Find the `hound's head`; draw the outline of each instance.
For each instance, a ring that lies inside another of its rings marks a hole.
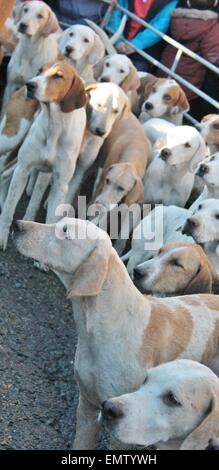
[[[59,30],[59,27],[57,19],[50,7],[41,1],[34,0],[30,2],[25,2],[21,5],[16,8],[15,22],[20,33],[25,35],[30,38],[37,35],[45,37]]]
[[[118,204],[122,202],[127,205],[130,206],[135,203],[143,202],[144,198],[144,189],[143,184],[141,178],[137,174],[130,163],[119,163],[109,166],[111,167],[107,168],[104,174],[104,184],[101,193],[97,197],[95,201],[98,210],[101,210],[101,206],[103,211],[103,212],[108,211],[112,208],[113,205]]]
[[[19,221],[14,224],[14,238],[17,248],[23,255],[43,263],[53,270],[59,273],[64,273],[68,279],[68,294],[69,298],[80,296],[94,296],[100,293],[108,272],[108,266],[110,257],[112,253],[112,245],[109,237],[106,232],[98,228],[91,222],[66,217],[56,224],[50,225],[24,221]]]
[[[203,179],[203,181],[208,185],[206,186],[217,188],[219,189],[219,152],[218,152],[213,155],[207,158],[202,162],[198,165],[196,173],[196,175]]]
[[[213,273],[206,256],[204,252],[200,246],[195,244],[184,242],[175,242],[163,246],[153,258],[137,266],[134,270],[134,282],[137,288],[144,294],[152,294],[156,296],[170,296],[200,293],[211,293],[213,284]]]
[[[189,104],[185,94],[183,90],[175,80],[171,79],[161,79],[149,74],[147,76],[141,79],[141,85],[138,91],[140,98],[140,104],[142,112],[146,112],[152,117],[161,117],[166,114],[175,115],[189,110]]]
[[[210,437],[218,434],[219,428],[219,379],[210,369],[203,365],[194,361],[182,359],[160,365],[148,370],[144,383],[136,392],[119,396],[103,403],[102,416],[105,424],[113,436],[122,443],[147,446],[158,444],[162,442],[166,443],[166,449],[173,442],[182,450],[204,450]]]
[[[120,54],[115,54],[106,57],[97,64],[96,71],[96,78],[101,82],[108,82],[115,83],[120,86],[126,92],[134,90],[137,90],[140,85],[140,82],[137,71],[132,62],[127,56]]]
[[[128,98],[123,91],[118,85],[111,83],[97,83],[89,85],[86,89],[89,98],[88,113],[88,127],[91,133],[100,137],[105,138],[111,130],[113,125],[117,119],[128,116],[130,109]]]
[[[64,31],[61,36],[59,42],[59,51],[63,54],[71,61],[78,61],[82,59],[86,59],[87,63],[93,65],[97,63],[104,55],[105,50],[102,42],[98,35],[89,27],[84,25],[73,25],[73,26]]]
[[[212,114],[204,117],[201,122],[199,127],[202,135],[205,141],[208,145],[219,145],[219,115],[217,114]]]
[[[192,216],[188,218],[184,225],[182,229],[182,233],[192,236],[197,243],[206,243],[210,242],[219,241],[219,199],[206,199],[200,204],[195,212]]]
[[[82,81],[72,65],[62,62],[58,62],[50,67],[50,65],[44,66],[36,77],[26,83],[27,95],[30,98],[36,99],[41,102],[46,103],[51,103],[53,102],[59,104],[63,112],[70,112],[82,107],[86,104],[86,92]]]
[[[155,145],[161,150],[159,155],[166,164],[171,165],[175,165],[188,164],[188,170],[192,173],[194,172],[199,162],[201,162],[206,156],[206,148],[205,143],[201,135],[194,127],[190,126],[177,126],[169,131],[165,137]]]

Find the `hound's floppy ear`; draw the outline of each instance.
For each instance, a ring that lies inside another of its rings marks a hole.
[[[126,101],[126,102],[123,108],[121,116],[122,118],[127,119],[131,111],[131,107],[129,102],[128,99],[128,97]]]
[[[13,10],[12,15],[14,23],[14,24],[18,24],[18,23],[21,19],[23,13],[23,9],[27,3],[28,2],[25,2],[21,4],[14,7]]]
[[[97,83],[93,83],[91,84],[90,84],[85,88],[87,93],[89,94],[89,93],[97,88],[98,84]]]
[[[193,173],[194,173],[197,167],[198,163],[199,163],[207,157],[207,150],[205,142],[201,134],[196,130],[197,134],[198,132],[199,145],[190,162],[190,172]]]
[[[124,203],[128,205],[126,206],[131,206],[131,205],[136,203],[140,203],[144,201],[144,187],[142,181],[138,176],[132,189],[126,197]]]
[[[218,115],[215,114],[210,114],[206,115],[202,118],[201,123],[203,123],[216,116]]]
[[[183,112],[185,112],[189,111],[190,107],[190,105],[184,92],[180,87],[179,89],[179,94],[178,98],[174,107],[172,108],[171,113],[173,115]]]
[[[190,282],[186,288],[184,292],[184,295],[190,295],[200,293],[212,293],[212,283],[213,285],[212,273],[208,263],[201,263],[201,264],[197,273],[193,279]]]
[[[50,8],[49,10],[49,15],[46,23],[43,28],[42,32],[42,36],[46,37],[53,33],[57,32],[59,30],[59,26],[57,18],[53,11]]]
[[[160,137],[160,138],[156,140],[153,146],[153,152],[156,154],[160,153],[161,149],[165,147],[166,145],[166,138],[164,137]]]
[[[124,80],[121,85],[121,87],[124,91],[126,94],[128,91],[137,90],[140,86],[140,80],[138,76],[137,69],[132,65],[131,65],[129,74],[128,75]]]
[[[136,105],[135,114],[139,114],[141,110],[143,104],[150,94],[152,90],[152,89],[155,85],[157,83],[158,79],[157,77],[153,75],[148,73],[145,77],[140,78],[140,86],[138,89],[137,93],[139,98],[138,100],[138,104]]]
[[[97,80],[98,81],[101,76],[103,72],[105,62],[106,58],[102,58],[99,62],[96,63],[93,69],[94,76],[95,80]]]
[[[84,85],[80,77],[76,74],[75,75],[73,79],[72,84],[69,90],[62,101],[60,103],[61,108],[62,112],[67,113],[71,112],[77,109],[81,108],[86,105],[87,99],[87,98]]]
[[[98,63],[104,56],[105,52],[105,48],[103,43],[98,34],[94,33],[94,42],[91,50],[88,56],[88,62],[90,65],[94,65]]]
[[[210,410],[208,414],[197,428],[185,439],[180,448],[180,450],[204,450],[206,447],[210,438],[218,433],[219,413],[219,395],[215,390],[212,394],[212,398],[210,406]]]
[[[73,277],[71,284],[68,291],[68,298],[72,299],[70,298],[81,296],[93,296],[98,295],[101,291],[107,275],[110,255],[111,249],[111,244],[108,240],[104,239],[98,239],[96,247],[92,251],[88,257],[77,270]]]

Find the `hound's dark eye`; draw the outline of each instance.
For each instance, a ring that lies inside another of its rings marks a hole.
[[[107,185],[111,183],[110,182],[109,178],[106,178],[106,183]]]
[[[72,33],[71,31],[69,34],[70,37],[73,37],[74,35],[73,31]]]
[[[155,93],[156,93],[156,88],[152,88],[152,92]]]
[[[122,74],[126,72],[122,69],[121,68],[119,72]]]
[[[42,14],[38,14],[37,17],[39,19],[43,19],[44,18]]]
[[[180,267],[183,268],[183,267],[177,259],[172,259],[170,262],[171,265],[174,266]]]
[[[67,233],[67,225],[64,225],[63,229],[63,233]]]
[[[88,38],[84,38],[84,42],[87,43],[89,43],[89,39]]]
[[[109,62],[106,62],[105,65],[107,67],[111,66],[110,65]]]
[[[59,73],[57,73],[52,77],[56,80],[64,79],[63,78],[63,76]]]
[[[186,142],[185,145],[186,148],[191,148],[191,146],[189,142]]]
[[[171,96],[167,94],[164,94],[164,99],[167,100],[171,100]]]
[[[202,209],[202,205],[201,203],[198,207],[198,210],[201,210]]]
[[[219,220],[219,214],[216,214],[215,217],[215,219]]]
[[[118,114],[119,110],[118,109],[114,109],[113,112],[116,114]]]
[[[24,10],[24,13],[26,13],[30,10],[27,8],[28,7],[24,8],[23,12]]]
[[[215,123],[214,125],[213,123],[213,127],[215,130],[219,130],[219,123]]]
[[[173,392],[170,391],[168,392],[162,396],[162,399],[165,404],[170,407],[182,406],[182,404],[178,401],[173,393]]]
[[[118,191],[122,192],[126,190],[122,187],[120,186],[117,187]]]
[[[148,381],[148,377],[147,375],[143,382],[143,384],[146,384]]]
[[[210,161],[214,161],[215,160],[215,156],[212,156],[210,159]]]
[[[35,75],[37,76],[41,74],[42,74],[43,70],[43,68],[41,68],[37,71],[39,72]]]

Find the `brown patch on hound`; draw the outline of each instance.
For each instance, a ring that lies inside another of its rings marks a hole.
[[[20,89],[12,94],[9,100],[6,116],[6,119],[4,127],[1,134],[11,137],[16,135],[20,129],[21,119],[25,119],[31,121],[36,111],[38,106],[38,102],[34,100],[27,98],[25,91],[25,86]]]
[[[157,299],[156,300],[151,297],[147,297],[151,305],[151,315],[149,323],[146,327],[144,333],[143,341],[140,348],[139,355],[139,361],[142,365],[146,362],[152,366],[155,366],[162,363],[176,359],[186,348],[192,335],[193,323],[189,310],[185,306],[181,304],[179,309],[179,304],[170,303],[169,305],[164,301]],[[159,349],[157,346],[158,337],[159,339]]]

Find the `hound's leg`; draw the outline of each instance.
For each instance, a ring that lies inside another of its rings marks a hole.
[[[0,219],[0,249],[6,250],[8,239],[11,224],[13,220],[14,213],[17,205],[22,195],[28,180],[29,172],[27,168],[21,165],[17,165],[14,172],[9,188],[8,194],[6,199]]]
[[[74,442],[73,447],[74,450],[90,450],[95,449],[96,446],[97,434],[100,428],[99,409],[90,404],[83,396],[84,395],[80,394],[78,407],[77,412],[77,416],[76,433]]]
[[[40,172],[38,176],[36,183],[33,190],[32,195],[27,208],[24,218],[24,220],[27,220],[34,221],[40,208],[41,203],[46,190],[50,182],[51,176],[52,175],[48,173],[44,173]]]
[[[32,195],[37,179],[39,171],[35,169],[31,172],[26,189],[26,192],[27,196],[31,198],[31,194]]]
[[[65,203],[67,194],[68,192],[68,181],[62,179],[58,177],[56,176],[58,175],[53,175],[53,183],[49,194],[48,201],[48,207],[47,212],[46,223],[51,224],[49,223],[53,223],[57,222],[56,211],[59,206],[60,205]]]

